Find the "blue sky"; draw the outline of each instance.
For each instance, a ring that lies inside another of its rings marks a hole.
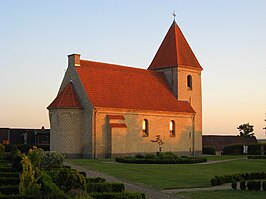
[[[42,126],[49,128],[48,112],[46,108],[56,95],[67,66],[67,54],[80,53],[82,59],[107,62],[142,68],[148,67],[173,20],[172,11],[176,12],[176,20],[201,64],[204,69],[202,77],[203,85],[203,134],[238,134],[237,128],[240,124],[249,122],[255,126],[255,135],[260,138],[266,138],[265,132],[261,129],[265,126],[266,100],[266,1],[262,0],[216,0],[188,0],[140,1],[142,0],[128,1],[119,0],[113,1],[92,1],[48,0],[44,1],[28,0],[0,0],[0,84],[1,101],[0,127],[23,127],[38,128]]]

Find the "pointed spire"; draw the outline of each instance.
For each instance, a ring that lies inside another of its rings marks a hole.
[[[182,32],[178,26],[174,18],[174,20],[166,35],[157,52],[153,60],[148,69],[158,69],[172,67],[176,67],[180,66],[190,68],[194,68],[199,70],[203,70],[185,38]]]

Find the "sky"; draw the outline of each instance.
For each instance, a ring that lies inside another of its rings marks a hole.
[[[47,107],[56,96],[67,67],[67,55],[75,53],[81,54],[81,59],[112,63],[146,69],[151,62],[157,50],[173,21],[173,9],[176,14],[176,20],[201,65],[204,69],[202,73],[203,117],[203,134],[222,135],[239,135],[237,128],[240,124],[248,122],[254,126],[254,131],[257,138],[265,139],[266,135],[263,129],[266,125],[266,77],[266,0],[200,0],[136,0],[132,1],[116,0],[105,1],[71,0],[0,0],[0,112],[0,127],[33,128],[50,127]]]

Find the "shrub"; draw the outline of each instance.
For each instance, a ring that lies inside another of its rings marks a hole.
[[[3,160],[5,152],[5,146],[1,144],[0,145],[0,160]]]
[[[59,168],[63,167],[64,156],[61,153],[54,151],[50,152],[46,152],[41,161],[41,168],[42,168],[46,170],[51,170],[53,168]]]
[[[225,146],[223,150],[223,154],[226,155],[239,155],[243,154],[243,145],[232,145],[228,146]]]
[[[175,153],[171,152],[159,152],[161,153],[157,153],[159,154],[157,155],[159,159],[166,160],[174,160],[178,158],[178,157]]]
[[[144,159],[146,157],[142,156],[144,155],[138,154],[134,157],[137,159]]]
[[[29,160],[30,158],[31,164],[35,167],[36,167],[40,168],[41,162],[44,157],[44,150],[40,148],[38,148],[35,146],[33,146],[33,147],[29,149],[28,154]]]
[[[212,186],[216,186],[217,184],[217,178],[212,178],[211,180],[211,184]]]
[[[16,194],[20,193],[19,192],[19,186],[17,185],[1,185],[0,188],[0,193],[7,195]]]
[[[242,190],[246,190],[246,181],[241,181],[240,184],[240,189]]]
[[[66,191],[66,192],[72,189],[80,189],[84,190],[85,188],[86,182],[85,177],[78,172],[78,171],[70,169],[61,169],[58,174],[56,182],[56,184]]]
[[[63,191],[52,181],[52,177],[47,174],[48,173],[42,172],[41,173],[40,177],[39,182],[41,185],[41,189],[40,189],[42,193],[42,197],[44,198],[57,199],[64,199],[65,197],[65,195]]]
[[[255,187],[254,182],[256,181],[247,181],[247,186],[248,190],[253,191]]]
[[[120,193],[91,193],[90,195],[95,199],[145,199],[145,195],[144,193],[140,193],[136,192],[135,193],[129,192],[122,192]]]
[[[253,155],[260,155],[261,153],[261,144],[250,144],[252,145],[248,145],[248,154]]]
[[[261,181],[254,181],[254,190],[256,191],[260,191],[261,187]]]
[[[21,174],[20,175],[19,191],[23,196],[30,195],[35,196],[39,194],[39,191],[41,187],[41,185],[37,183],[36,174],[37,176],[37,174],[34,168],[31,163],[30,159],[25,155],[23,155],[22,160],[22,164],[23,170]]]
[[[87,189],[88,193],[97,192],[121,192],[125,190],[125,187],[123,183],[110,183],[104,182],[102,183],[90,183],[87,185]]]
[[[152,154],[147,154],[143,157],[145,157],[145,159],[155,159],[156,157],[156,155]]]
[[[246,157],[249,159],[266,159],[266,155],[253,155],[251,156]]]
[[[231,187],[235,190],[237,190],[237,182],[236,181],[232,181],[231,183]]]
[[[262,183],[262,187],[263,191],[266,191],[266,181],[263,181]]]
[[[17,172],[0,172],[0,179],[1,177],[12,178],[19,178],[19,173]]]
[[[86,182],[89,183],[101,183],[107,181],[105,179],[100,177],[95,177],[97,178],[86,178]]]
[[[23,171],[21,160],[22,162],[22,157],[21,153],[17,153],[17,154],[13,159],[12,168],[10,169],[14,172],[22,172],[22,169]]]
[[[0,177],[0,185],[15,185],[19,184],[20,180],[19,177]]]
[[[203,147],[203,152],[202,150],[203,154],[215,155],[216,153],[216,152],[215,148],[211,147]]]

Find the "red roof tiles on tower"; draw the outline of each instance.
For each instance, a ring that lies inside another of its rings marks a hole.
[[[175,21],[174,21],[167,33],[154,58],[148,69],[156,69],[172,67],[176,67],[180,66],[202,70],[202,68],[199,63],[196,57],[191,49],[182,32],[178,26]]]
[[[66,85],[64,89],[59,93],[55,99],[48,107],[48,109],[55,108],[79,108],[81,109],[82,107],[79,102],[75,91],[72,82],[70,82],[70,83]]]

